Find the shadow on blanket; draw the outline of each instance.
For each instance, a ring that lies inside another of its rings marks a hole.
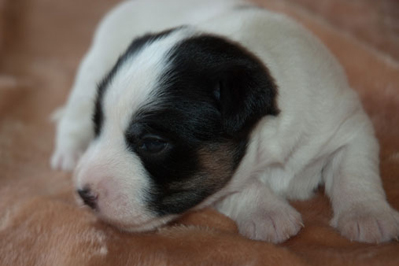
[[[103,13],[118,1],[112,0],[76,0],[70,1],[52,0],[0,0],[1,61],[0,66],[0,265],[399,265],[399,243],[395,242],[379,245],[353,243],[343,238],[327,224],[332,215],[329,203],[322,192],[309,201],[292,203],[302,214],[306,227],[295,237],[280,245],[276,245],[248,240],[240,236],[234,222],[210,209],[187,215],[174,224],[154,233],[132,234],[122,233],[100,222],[86,209],[77,207],[73,198],[69,174],[51,171],[47,163],[53,146],[54,127],[49,120],[50,113],[65,100],[81,57],[89,44],[93,29]],[[351,84],[360,94],[363,102],[375,125],[381,145],[381,168],[383,180],[389,202],[399,210],[399,63],[380,51],[375,50],[303,9],[292,0],[281,1],[259,0],[260,4],[289,14],[303,23],[320,37],[337,56],[346,69]]]

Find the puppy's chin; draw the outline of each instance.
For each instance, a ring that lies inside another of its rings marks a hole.
[[[135,220],[134,222],[118,220],[107,217],[106,217],[100,213],[97,213],[97,215],[101,220],[110,225],[113,226],[122,231],[129,232],[144,232],[153,231],[160,227],[161,227],[176,219],[179,215],[169,215],[161,217],[156,217],[150,218],[147,220],[143,220],[138,223]]]

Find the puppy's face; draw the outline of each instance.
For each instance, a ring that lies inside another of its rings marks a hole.
[[[85,203],[95,209],[100,217],[122,229],[133,231],[139,231],[152,229],[195,207],[227,184],[245,154],[250,132],[256,123],[265,115],[277,115],[275,103],[276,88],[265,66],[245,49],[220,37],[201,34],[187,28],[180,28],[153,35],[146,35],[135,40],[99,86],[94,113],[95,138],[80,163],[75,174],[76,186]]]

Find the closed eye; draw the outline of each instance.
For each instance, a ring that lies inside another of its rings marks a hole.
[[[161,152],[168,146],[168,142],[160,138],[152,136],[148,137],[146,137],[142,138],[138,145],[138,149],[146,153],[156,154]]]

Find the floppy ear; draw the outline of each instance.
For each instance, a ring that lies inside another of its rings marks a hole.
[[[219,83],[216,89],[216,95],[219,95],[219,106],[222,117],[224,132],[229,135],[235,135],[241,133],[247,133],[263,117],[267,115],[276,115],[279,113],[276,102],[277,92],[277,88],[266,67],[253,56],[248,53],[244,58],[240,58],[237,62],[231,61],[226,65],[222,66]]]
[[[189,87],[192,82],[198,86],[205,83],[207,87],[202,89],[211,91],[212,95],[216,100],[217,106],[221,115],[223,130],[226,135],[231,136],[236,136],[240,134],[249,132],[262,117],[266,115],[278,115],[278,110],[276,101],[277,95],[277,87],[266,66],[253,54],[239,44],[220,36],[201,34],[187,39],[178,44],[170,53],[174,67],[175,76],[182,80],[186,79],[190,81],[185,83],[181,81],[180,87],[185,88]]]

